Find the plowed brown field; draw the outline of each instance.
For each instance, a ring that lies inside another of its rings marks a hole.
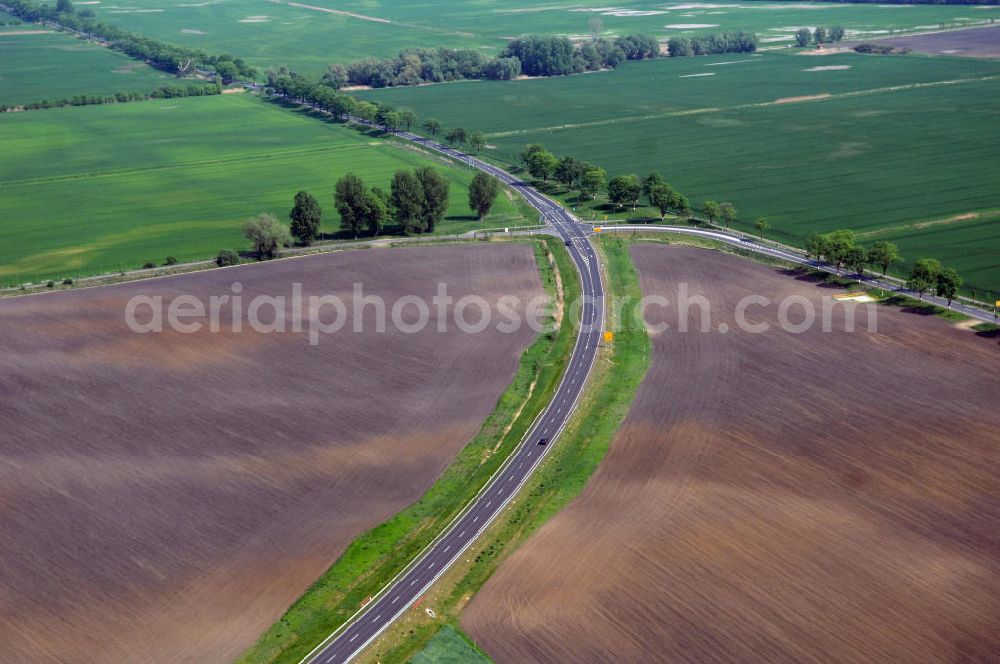
[[[359,251],[220,270],[132,284],[0,301],[0,638],[2,662],[221,662],[233,660],[335,559],[352,538],[416,500],[475,433],[511,379],[533,333],[526,326],[517,333],[462,334],[453,323],[439,334],[433,307],[429,327],[417,334],[339,332],[310,347],[305,333],[134,334],[125,327],[123,310],[132,295],[228,294],[234,281],[243,283],[245,303],[255,294],[289,295],[292,282],[303,282],[304,295],[332,293],[350,300],[353,282],[389,301],[412,293],[430,302],[439,282],[447,282],[451,296],[480,295],[492,303],[507,293],[526,299],[543,293],[531,247],[524,244]]]
[[[466,609],[462,625],[499,664],[534,662],[1000,662],[1000,352],[996,340],[983,339],[939,320],[879,307],[877,334],[868,334],[863,315],[857,332],[680,333],[669,330],[653,337],[654,360],[621,432],[584,492],[505,562]],[[816,303],[831,292],[776,273],[775,269],[706,250],[638,244],[632,249],[644,294],[662,294],[676,302],[678,281],[711,301],[713,330],[724,321],[734,330],[734,304],[746,294],[762,294],[775,302],[767,311],[751,306],[747,318],[777,325],[777,303],[787,295],[801,295]],[[647,321],[677,323],[677,310],[651,307]]]

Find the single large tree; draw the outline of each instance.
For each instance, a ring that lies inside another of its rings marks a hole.
[[[610,200],[620,208],[627,204],[631,204],[635,206],[641,192],[641,188],[637,179],[634,175],[620,175],[613,178],[608,184],[608,193]]]
[[[755,227],[762,241],[764,238],[764,233],[770,228],[770,224],[766,217],[759,217],[755,222]]]
[[[820,45],[828,41],[827,29],[823,26],[817,26],[814,31],[813,36],[816,43]]]
[[[461,127],[457,127],[448,131],[445,137],[449,144],[454,145],[461,145],[465,144],[468,138],[468,135],[465,129]]]
[[[389,217],[389,209],[390,205],[389,196],[386,192],[377,186],[374,186],[365,193],[361,215],[362,220],[368,231],[373,236],[377,236],[382,230],[386,221]]]
[[[520,161],[526,166],[528,166],[532,155],[537,152],[541,152],[545,150],[544,146],[540,144],[526,144],[519,154]]]
[[[690,213],[691,209],[689,200],[686,196],[677,192],[674,192],[674,199],[672,205],[672,209],[679,215],[686,218]]]
[[[402,234],[407,235],[421,228],[421,214],[424,202],[424,197],[420,182],[412,171],[401,170],[394,174],[391,184],[391,200],[395,221],[399,226]]]
[[[606,174],[604,169],[595,167],[587,170],[582,177],[581,182],[581,190],[585,193],[590,195],[592,199],[596,199],[597,194],[605,187]]]
[[[428,118],[423,124],[424,130],[428,132],[432,136],[436,136],[440,133],[442,129],[442,125],[440,121],[434,118]]]
[[[731,228],[737,216],[737,210],[733,204],[728,202],[722,202],[719,207],[719,212],[727,227]]]
[[[406,131],[410,131],[412,127],[416,122],[417,116],[415,112],[409,109],[400,109],[398,112],[398,117],[400,125]]]
[[[258,256],[258,260],[267,260],[276,257],[280,249],[291,244],[291,238],[287,229],[274,215],[267,213],[262,213],[244,224],[244,235],[251,241]]]
[[[499,192],[499,183],[495,178],[485,173],[480,171],[473,178],[469,188],[469,207],[476,212],[480,220],[484,219],[489,212]]]
[[[436,226],[444,217],[448,207],[449,185],[447,178],[434,168],[427,166],[416,170],[415,175],[419,183],[423,195],[423,199],[421,204],[420,219],[422,223],[421,231],[432,232]]]
[[[322,218],[322,210],[317,199],[305,191],[299,191],[294,197],[294,205],[289,215],[291,221],[290,228],[291,235],[298,239],[304,245],[310,245],[317,237]]]
[[[720,207],[719,203],[713,200],[705,200],[702,205],[702,212],[707,216],[710,223],[714,223],[720,214]]]
[[[337,182],[334,196],[335,206],[341,218],[341,228],[348,231],[357,239],[364,225],[363,212],[366,190],[364,183],[357,175],[349,172]]]
[[[812,34],[810,30],[806,27],[802,27],[797,31],[795,36],[797,45],[800,47],[805,47],[809,45],[812,40]]]
[[[824,235],[816,233],[812,233],[806,238],[805,245],[806,257],[816,260],[822,259],[826,254],[826,239]]]
[[[529,172],[534,178],[541,178],[545,183],[553,175],[558,164],[558,159],[551,153],[545,150],[532,152],[528,158],[527,164]]]
[[[936,291],[938,296],[946,298],[949,310],[951,308],[953,299],[956,296],[964,281],[953,268],[947,267],[940,270],[936,278]]]
[[[868,264],[868,259],[866,250],[862,247],[857,245],[852,245],[846,252],[844,259],[844,263],[848,269],[852,270],[857,274],[859,278],[863,278],[865,269]]]
[[[926,292],[936,285],[938,276],[941,271],[941,265],[936,259],[928,258],[923,258],[916,261],[909,275],[908,286],[911,290],[918,292],[921,300]]]
[[[891,265],[902,260],[896,245],[890,242],[881,240],[875,242],[868,251],[868,262],[881,268],[883,276],[886,275],[887,271]]]
[[[651,204],[656,207],[660,214],[661,220],[665,217],[666,212],[673,208],[676,203],[677,194],[669,185],[664,182],[658,182],[653,184],[649,191],[648,196]]]
[[[475,153],[479,154],[486,144],[486,138],[484,133],[480,131],[472,133],[469,139],[469,144]]]
[[[651,196],[654,186],[661,184],[665,184],[665,182],[661,175],[657,171],[652,171],[642,182],[642,192],[647,198],[651,204],[655,205],[652,200]]]
[[[855,247],[855,240],[853,231],[849,229],[842,229],[826,234],[825,239],[825,248],[824,255],[827,261],[835,265],[838,274],[847,262],[849,256]]]
[[[560,158],[554,170],[554,178],[569,189],[573,189],[575,185],[579,183],[586,169],[585,163],[573,157],[566,157]]]
[[[374,122],[379,109],[375,105],[370,102],[365,101],[361,101],[356,104],[354,113],[359,118],[367,122]]]

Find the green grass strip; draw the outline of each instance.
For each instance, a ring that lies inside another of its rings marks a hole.
[[[517,373],[478,433],[426,493],[415,503],[356,539],[330,568],[238,661],[245,664],[273,663],[296,663],[356,612],[366,598],[375,594],[430,543],[478,491],[515,448],[541,409],[549,403],[567,364],[575,341],[575,330],[569,324],[555,325],[551,319],[545,329],[522,355]],[[556,296],[557,270],[564,288],[565,301],[572,302],[579,293],[578,279],[562,244],[553,238],[533,243],[545,290],[552,296]]]

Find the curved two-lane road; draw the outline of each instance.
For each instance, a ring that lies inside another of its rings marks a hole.
[[[583,298],[579,334],[565,374],[551,401],[536,420],[526,437],[463,512],[399,575],[362,610],[301,661],[334,664],[348,662],[413,604],[428,588],[465,550],[492,521],[525,482],[557,439],[575,407],[594,362],[602,335],[604,312],[604,292],[596,254],[587,237],[589,228],[582,226],[563,208],[506,172],[485,162],[418,135],[400,131],[399,136],[492,175],[522,195],[563,240],[579,274]],[[547,439],[548,445],[538,444],[541,439]]]

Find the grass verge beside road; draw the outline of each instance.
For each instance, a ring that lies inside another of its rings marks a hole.
[[[474,496],[518,444],[539,412],[550,400],[561,378],[575,342],[575,325],[559,324],[553,317],[547,331],[541,333],[522,356],[518,372],[479,432],[422,498],[398,514],[357,538],[325,573],[238,661],[247,664],[268,662],[295,663],[355,613],[365,600],[378,592],[434,539]],[[568,255],[557,238],[535,242],[535,250],[544,286],[550,296],[556,298],[561,281],[564,301],[574,301],[579,295],[578,282]]]
[[[417,606],[391,626],[357,661],[366,663],[401,664],[423,653],[441,629],[456,629],[461,611],[474,594],[510,554],[546,521],[579,494],[605,455],[650,364],[651,346],[643,326],[631,316],[616,317],[615,311],[628,309],[616,305],[622,302],[638,302],[641,297],[637,276],[628,251],[628,239],[601,236],[597,241],[606,279],[608,328],[616,330],[614,342],[600,352],[578,408],[546,458],[518,495],[455,565],[436,582]],[[433,608],[437,618],[430,618],[424,608]]]

